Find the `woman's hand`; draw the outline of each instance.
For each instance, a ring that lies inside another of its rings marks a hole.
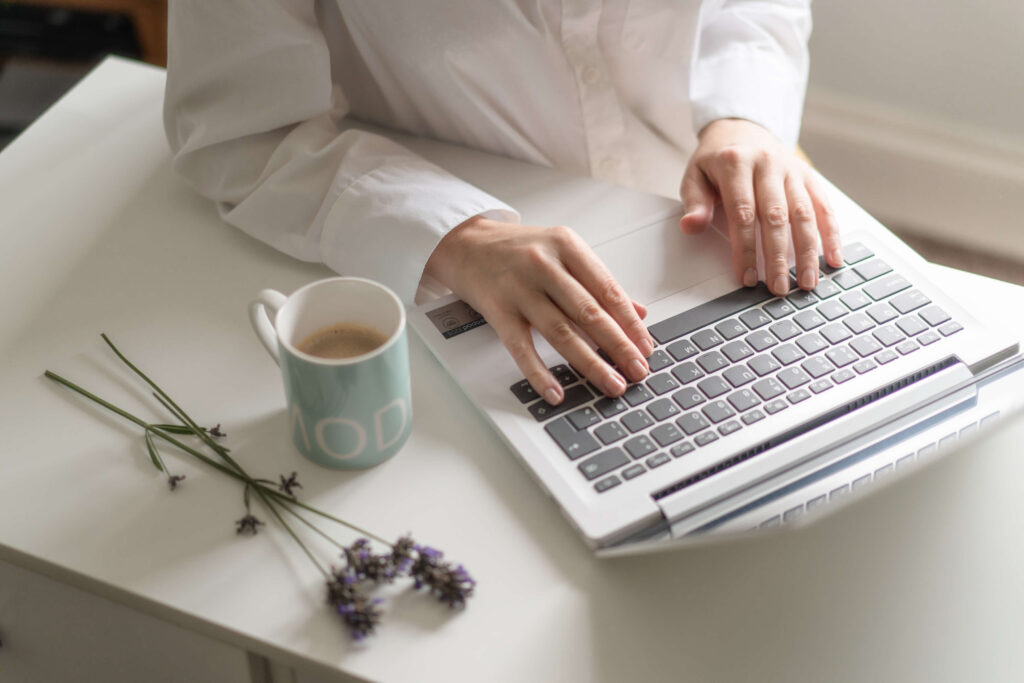
[[[647,309],[631,300],[586,243],[567,227],[542,228],[503,223],[475,216],[453,229],[439,243],[428,262],[424,272],[445,285],[483,315],[495,331],[534,390],[552,405],[561,402],[565,394],[534,348],[531,328],[535,328],[564,358],[609,396],[619,396],[626,390],[627,381],[592,349],[587,337],[603,349],[630,382],[640,381],[649,371],[646,359],[653,350],[653,341],[642,321]]]
[[[734,267],[738,280],[748,287],[757,284],[755,228],[759,221],[767,284],[774,294],[781,296],[789,291],[788,245],[792,238],[796,258],[797,284],[804,289],[813,289],[818,283],[818,235],[820,235],[826,261],[835,268],[842,265],[840,238],[834,215],[825,192],[808,165],[763,127],[742,119],[721,119],[708,124],[699,135],[699,144],[682,179],[681,194],[687,212],[681,219],[681,229],[690,234],[700,233],[710,225],[716,201],[723,205],[729,228]]]

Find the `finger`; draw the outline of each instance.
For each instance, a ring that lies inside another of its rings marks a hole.
[[[710,225],[717,194],[698,164],[691,162],[683,176],[680,192],[686,212],[680,220],[680,228],[687,234],[698,234],[702,232]]]
[[[535,391],[551,405],[560,404],[564,397],[564,391],[537,353],[534,345],[529,323],[521,316],[500,312],[491,312],[485,316],[497,334],[521,372]]]
[[[603,350],[608,354],[614,364],[632,381],[641,381],[648,373],[648,366],[636,344],[625,334],[622,328],[600,304],[589,291],[566,270],[545,275],[544,288],[550,298],[565,317],[576,326],[572,331],[581,330]],[[590,377],[591,371],[605,381],[605,368],[591,367],[590,353],[599,359],[587,346],[589,353],[580,353],[589,365],[577,367],[599,386],[605,387]],[[545,330],[541,330],[553,344],[560,343],[568,345],[575,342],[566,331],[559,329],[555,334],[558,339],[552,339]]]
[[[755,227],[756,220],[753,169],[749,160],[738,152],[730,150],[722,153],[720,160],[712,179],[717,183],[728,222],[734,269],[738,280],[746,286],[753,286],[757,283]]]
[[[768,161],[757,164],[754,176],[766,274],[766,282],[773,293],[778,296],[784,296],[789,291],[788,258],[788,251],[790,236],[790,220],[782,173],[779,166]]]
[[[837,218],[826,191],[814,173],[809,170],[806,175],[805,186],[810,197],[815,211],[817,228],[820,235],[824,254],[829,265],[837,269],[843,265],[841,238]]]
[[[801,178],[791,173],[787,177],[785,183],[796,261],[795,270],[799,287],[809,291],[817,286],[819,274],[818,261],[818,234],[815,215],[810,196]]]
[[[622,376],[603,360],[582,337],[570,319],[549,299],[539,296],[524,303],[522,310],[526,313],[527,319],[540,333],[565,359],[608,396],[618,396],[625,392],[626,383]]]
[[[645,319],[647,315],[648,311],[647,307],[640,303],[632,300],[632,304],[635,311],[640,319]]]
[[[570,231],[560,237],[559,253],[568,272],[597,302],[610,316],[645,358],[653,352],[654,343],[633,302],[607,268],[586,244],[580,238]],[[595,337],[594,342],[601,342]],[[611,354],[611,349],[604,349]]]

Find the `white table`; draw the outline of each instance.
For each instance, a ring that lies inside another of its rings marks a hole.
[[[852,534],[841,547],[829,540],[843,524],[842,514],[798,533],[703,549],[619,560],[596,560],[417,340],[411,342],[416,423],[411,441],[397,457],[369,471],[329,472],[305,461],[289,446],[279,373],[250,332],[244,306],[264,286],[289,291],[329,271],[289,259],[220,222],[212,206],[173,175],[160,121],[163,72],[133,63],[109,59],[0,155],[0,281],[4,302],[0,340],[0,562],[113,602],[114,608],[172,626],[190,666],[208,665],[209,681],[247,675],[246,651],[317,679],[343,675],[385,681],[966,680],[1005,680],[1024,676],[1018,634],[1024,626],[1024,565],[1006,568],[994,583],[984,564],[1006,558],[984,535],[971,545],[972,561],[935,566],[934,557],[955,558],[961,550],[954,539],[934,540],[940,552],[916,555],[912,538],[903,547]],[[467,611],[450,614],[422,595],[403,590],[390,598],[379,636],[355,646],[323,604],[323,580],[284,532],[269,526],[255,538],[236,537],[232,523],[244,513],[236,484],[165,449],[165,458],[188,479],[174,494],[150,465],[138,429],[101,413],[40,375],[50,368],[143,415],[157,416],[153,401],[113,358],[97,336],[103,330],[203,423],[223,423],[235,455],[256,475],[298,472],[306,501],[393,538],[408,531],[466,565],[480,583]],[[1020,288],[946,270],[942,278],[987,300],[1022,296]],[[0,674],[22,664],[15,625],[0,592]],[[996,595],[1010,600],[1003,620],[982,619],[974,601]],[[186,680],[169,675],[155,662],[152,680]],[[841,203],[840,218],[856,206]]]

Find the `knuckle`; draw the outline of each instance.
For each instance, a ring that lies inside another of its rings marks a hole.
[[[548,264],[548,255],[545,249],[541,246],[537,244],[530,244],[523,247],[523,256],[526,262],[531,266],[535,268],[545,268]]]
[[[734,221],[739,229],[752,229],[755,221],[755,212],[752,204],[745,200],[736,200],[731,203],[731,212],[734,217]]]
[[[733,167],[741,165],[745,161],[746,155],[744,149],[737,145],[729,145],[720,149],[717,155],[718,160],[727,166]]]
[[[549,233],[556,241],[564,245],[573,244],[575,243],[576,235],[575,231],[568,227],[563,225],[550,227]]]
[[[565,321],[561,321],[553,326],[547,336],[550,341],[556,346],[563,346],[571,342],[576,336],[576,332],[569,323]]]
[[[768,227],[774,229],[782,228],[788,226],[789,222],[789,216],[786,207],[780,204],[771,204],[765,212],[765,222]]]
[[[815,214],[813,208],[809,202],[805,201],[800,201],[792,205],[791,212],[795,220],[802,222],[809,222],[813,220]]]
[[[586,299],[577,306],[577,314],[576,318],[579,324],[585,327],[595,325],[602,319],[603,313],[603,309],[592,299]]]
[[[506,341],[506,347],[513,360],[520,366],[529,359],[532,351],[532,345],[525,338],[516,338]]]
[[[619,305],[625,302],[626,298],[625,294],[622,290],[617,281],[612,277],[608,275],[603,281],[600,286],[601,297],[608,305]]]

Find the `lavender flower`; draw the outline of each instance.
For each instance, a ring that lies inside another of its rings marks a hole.
[[[206,430],[209,435],[214,437],[221,438],[226,436],[226,433],[221,431],[221,424],[219,423],[213,427]]]
[[[382,614],[378,607],[382,600],[369,598],[359,578],[345,571],[334,569],[327,583],[329,605],[333,606],[349,628],[351,637],[357,641],[363,640],[366,636],[374,633]]]
[[[416,545],[417,557],[409,570],[409,574],[414,580],[414,588],[419,589],[426,586],[429,592],[451,608],[464,607],[468,598],[472,595],[476,583],[461,564],[453,568],[450,563],[443,561],[443,553],[430,547]]]
[[[186,478],[185,475],[172,475],[168,477],[168,485],[170,490],[172,491],[176,490],[181,481],[182,481]]]
[[[391,583],[402,573],[395,565],[392,553],[376,555],[370,551],[368,538],[360,538],[349,547],[343,549],[347,565],[346,570],[353,576],[377,583]]]
[[[240,535],[255,535],[258,531],[258,526],[263,526],[264,523],[251,514],[247,514],[235,522],[236,526],[236,533]]]
[[[278,484],[278,488],[287,495],[295,497],[293,490],[295,488],[303,488],[301,484],[297,481],[297,472],[293,471],[289,477],[285,479],[284,475],[279,475],[280,483]]]

